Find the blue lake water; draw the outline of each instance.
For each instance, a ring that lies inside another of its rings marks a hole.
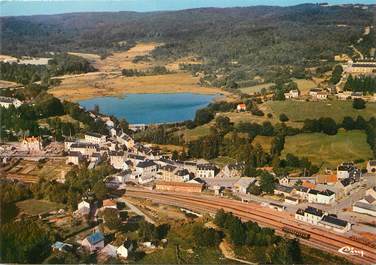
[[[125,118],[130,124],[143,124],[158,123],[175,122],[193,119],[197,110],[206,106],[211,102],[216,95],[207,95],[187,93],[177,93],[175,94],[128,94],[125,98],[113,97],[101,97],[79,101],[80,105],[89,110],[93,109],[95,105],[99,106],[102,113],[109,115],[113,115],[118,118]]]
[[[247,6],[263,5],[286,6],[295,5],[309,2],[313,3],[320,2],[326,2],[330,4],[358,3],[369,4],[373,4],[375,0],[328,0],[324,1],[290,0],[63,0],[9,0],[11,1],[0,0],[0,16],[12,16],[67,13],[78,12],[96,12],[109,11],[113,12],[120,11],[132,11],[143,12],[167,10],[175,10],[205,7],[224,7]]]

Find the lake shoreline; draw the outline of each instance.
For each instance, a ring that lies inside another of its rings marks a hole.
[[[113,115],[119,119],[124,118],[131,124],[141,124],[145,125],[160,124],[172,124],[194,119],[196,111],[205,107],[219,98],[224,96],[220,94],[202,94],[189,92],[191,93],[150,93],[128,94],[124,97],[108,96],[101,96],[91,99],[84,100],[77,102],[83,107],[89,110],[94,108],[94,106],[98,105],[102,113],[108,115]]]

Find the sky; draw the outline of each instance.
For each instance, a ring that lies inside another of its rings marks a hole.
[[[309,2],[310,0],[303,1],[299,0],[7,0],[0,0],[0,16],[16,16],[29,15],[52,14],[79,12],[94,12],[109,11],[113,12],[122,11],[129,11],[146,12],[151,11],[176,10],[204,7],[228,7],[243,6],[266,5],[288,6],[300,4]],[[374,4],[376,0],[359,0],[355,1],[343,0],[329,0],[325,1],[312,1],[312,3],[321,2],[326,2],[332,4],[355,3]]]

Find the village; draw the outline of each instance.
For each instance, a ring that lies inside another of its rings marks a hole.
[[[275,184],[272,193],[256,195],[250,193],[251,188],[260,186],[260,177],[243,177],[244,163],[233,163],[220,167],[203,159],[183,161],[173,160],[170,153],[165,153],[161,149],[134,141],[131,136],[115,125],[111,118],[107,116],[90,113],[95,119],[101,119],[107,126],[110,135],[87,132],[82,139],[69,138],[62,142],[51,141],[47,144],[39,137],[26,137],[20,142],[1,145],[2,173],[6,181],[23,182],[28,183],[37,181],[36,177],[27,177],[30,171],[20,166],[23,160],[36,161],[46,160],[59,161],[68,167],[61,170],[55,177],[54,181],[65,183],[65,173],[73,166],[83,166],[92,169],[103,162],[112,166],[116,172],[104,178],[105,185],[113,191],[102,201],[94,200],[90,193],[79,202],[73,216],[74,220],[83,218],[95,223],[99,221],[106,222],[105,217],[112,214],[122,222],[132,217],[123,209],[130,203],[125,196],[128,190],[143,190],[182,194],[199,194],[230,198],[246,203],[252,201],[278,212],[285,212],[295,216],[296,220],[305,224],[321,227],[337,233],[353,235],[374,233],[376,210],[376,160],[370,160],[361,168],[356,167],[354,163],[344,161],[334,170],[327,170],[309,177],[301,176],[286,176],[278,178],[271,167],[259,168],[274,177]],[[105,234],[94,227],[84,233],[87,236],[76,241],[57,242],[51,246],[56,251],[68,251],[78,244],[82,248],[101,257],[117,257],[125,260],[136,245],[129,240],[120,242],[105,244]],[[61,209],[54,213],[46,213],[49,221],[52,217],[57,220],[66,218],[68,213]],[[139,244],[140,248],[156,250],[155,242],[146,241]],[[149,221],[149,216],[131,205]],[[197,215],[205,212],[192,212]],[[157,244],[165,244],[168,242],[162,241]]]

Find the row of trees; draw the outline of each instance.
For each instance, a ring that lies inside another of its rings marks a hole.
[[[122,75],[130,77],[133,76],[141,76],[158,75],[162,75],[172,73],[164,66],[155,66],[145,71],[141,71],[136,69],[122,69]]]
[[[376,93],[376,78],[372,76],[358,76],[352,77],[354,76],[350,75],[344,87],[345,90],[353,91],[358,92],[362,92],[366,94],[371,94]]]

